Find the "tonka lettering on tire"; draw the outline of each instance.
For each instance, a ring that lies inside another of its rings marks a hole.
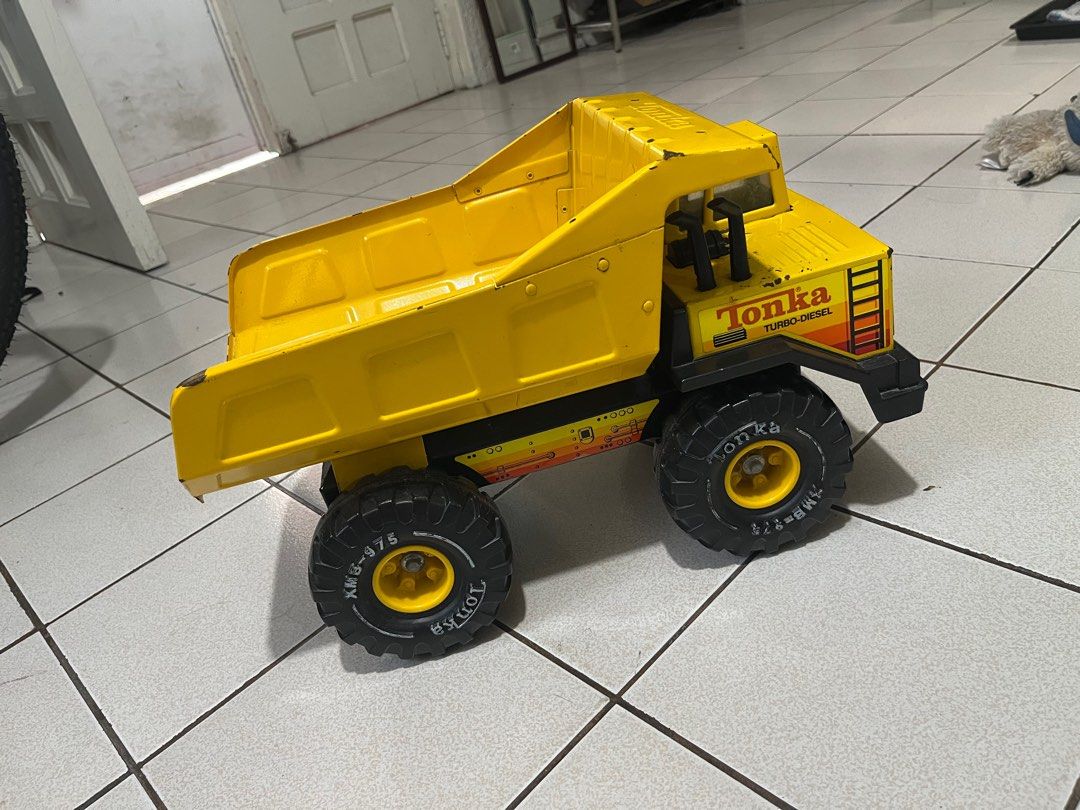
[[[850,432],[838,409],[823,391],[796,373],[779,372],[759,375],[690,395],[666,426],[655,455],[655,469],[662,497],[675,523],[706,546],[742,554],[757,550],[774,551],[781,545],[803,539],[812,527],[826,518],[832,504],[844,494],[845,478],[852,465]]]
[[[440,473],[402,470],[375,477],[336,497],[316,529],[309,566],[309,583],[321,617],[347,642],[361,645],[374,654],[395,654],[403,658],[441,654],[472,639],[476,632],[491,623],[510,585],[511,549],[505,526],[490,498],[469,483]]]

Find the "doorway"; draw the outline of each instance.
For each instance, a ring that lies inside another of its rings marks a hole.
[[[454,89],[448,52],[435,4],[410,0],[215,0],[223,32],[236,60],[240,81],[245,84],[253,115],[271,146],[281,151],[293,151]]]

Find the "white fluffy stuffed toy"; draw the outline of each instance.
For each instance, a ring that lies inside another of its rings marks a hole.
[[[986,149],[993,154],[983,159],[981,165],[987,168],[1007,170],[1008,179],[1020,186],[1047,180],[1064,171],[1080,172],[1080,95],[1072,97],[1069,105],[1053,110],[1042,110],[1000,117],[987,126],[984,141]]]

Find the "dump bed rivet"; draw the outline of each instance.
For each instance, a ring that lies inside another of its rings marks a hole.
[[[536,295],[537,291],[536,285],[530,282],[526,284],[525,288],[525,292],[527,296],[532,296]]]
[[[610,266],[610,262],[605,258],[600,258],[597,263],[597,269],[601,272],[606,272]]]
[[[646,300],[642,305],[642,310],[646,313],[651,313],[654,308],[654,303],[650,300]]]

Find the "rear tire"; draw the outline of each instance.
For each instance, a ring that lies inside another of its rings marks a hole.
[[[834,403],[819,388],[798,374],[757,375],[688,396],[666,427],[656,453],[655,469],[663,501],[679,527],[708,547],[744,554],[761,550],[773,552],[783,545],[804,539],[812,526],[823,521],[845,490],[845,477],[852,465],[850,431]]]
[[[25,289],[27,254],[26,209],[20,172],[16,160],[14,147],[5,122],[0,115],[0,365],[4,361],[13,336]]]
[[[491,499],[467,482],[440,473],[402,470],[371,478],[336,498],[316,528],[309,566],[309,583],[321,617],[349,644],[359,644],[375,655],[394,654],[404,659],[443,653],[467,642],[492,621],[510,586],[511,550],[506,528]]]

